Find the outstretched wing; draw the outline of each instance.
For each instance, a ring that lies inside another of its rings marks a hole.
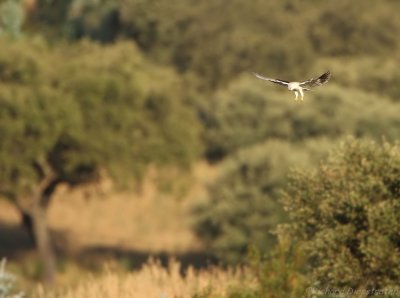
[[[315,80],[314,78],[301,82],[300,85],[302,87],[310,87],[308,88],[316,87],[320,86],[329,81],[329,80],[331,76],[330,71],[328,71],[326,72],[317,78]]]
[[[261,75],[257,73],[253,73],[257,78],[268,81],[281,85],[286,86],[288,86],[289,82],[284,80],[268,78]]]

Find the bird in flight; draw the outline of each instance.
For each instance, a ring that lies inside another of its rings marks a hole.
[[[304,92],[302,91],[310,91],[311,89],[312,88],[320,86],[328,82],[331,76],[330,71],[325,72],[325,73],[314,79],[314,78],[305,81],[299,82],[291,82],[284,80],[268,78],[261,75],[257,73],[253,73],[257,78],[275,83],[280,85],[287,86],[288,90],[290,91],[294,91],[295,95],[295,100],[299,99],[298,98],[299,93],[301,97],[301,100],[304,100]]]

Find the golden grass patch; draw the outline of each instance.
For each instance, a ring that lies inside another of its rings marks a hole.
[[[150,259],[140,270],[129,273],[120,274],[109,270],[97,278],[92,277],[73,288],[69,288],[61,292],[55,292],[47,291],[43,288],[39,288],[34,296],[36,298],[144,298],[152,297],[159,298],[180,298],[193,297],[200,294],[204,297],[214,298],[219,297],[225,297],[230,290],[238,288],[242,286],[250,287],[255,285],[255,278],[253,274],[244,268],[239,267],[235,268],[223,269],[216,267],[210,267],[207,269],[197,270],[190,266],[182,275],[181,268],[181,264],[174,259],[170,259],[168,266],[164,268],[158,260]]]

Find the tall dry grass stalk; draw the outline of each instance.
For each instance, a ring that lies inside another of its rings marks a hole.
[[[237,289],[245,284],[247,288],[255,284],[255,278],[249,271],[243,268],[233,268],[224,270],[217,267],[211,267],[206,270],[196,270],[190,266],[186,271],[185,274],[181,275],[181,265],[178,261],[171,259],[167,267],[163,267],[158,260],[150,259],[140,270],[126,274],[118,274],[108,270],[102,276],[85,281],[73,288],[70,288],[62,292],[49,292],[42,288],[39,288],[35,297],[40,298],[147,298],[187,298],[195,296],[213,298],[226,296],[230,290]]]

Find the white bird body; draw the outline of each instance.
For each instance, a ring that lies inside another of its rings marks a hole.
[[[289,91],[293,91],[295,94],[295,100],[298,100],[299,93],[300,95],[301,100],[304,100],[304,91],[308,91],[312,90],[309,88],[320,86],[327,82],[330,79],[331,75],[329,71],[328,71],[315,79],[310,79],[305,81],[299,82],[291,82],[284,80],[268,78],[261,75],[257,73],[253,73],[257,78],[275,83],[280,85],[287,86],[287,87]]]
[[[299,92],[301,96],[301,100],[304,100],[304,94],[303,89],[300,85],[300,82],[290,82],[288,85],[288,90],[290,91],[294,91],[295,95],[295,100],[299,99],[298,98]]]

